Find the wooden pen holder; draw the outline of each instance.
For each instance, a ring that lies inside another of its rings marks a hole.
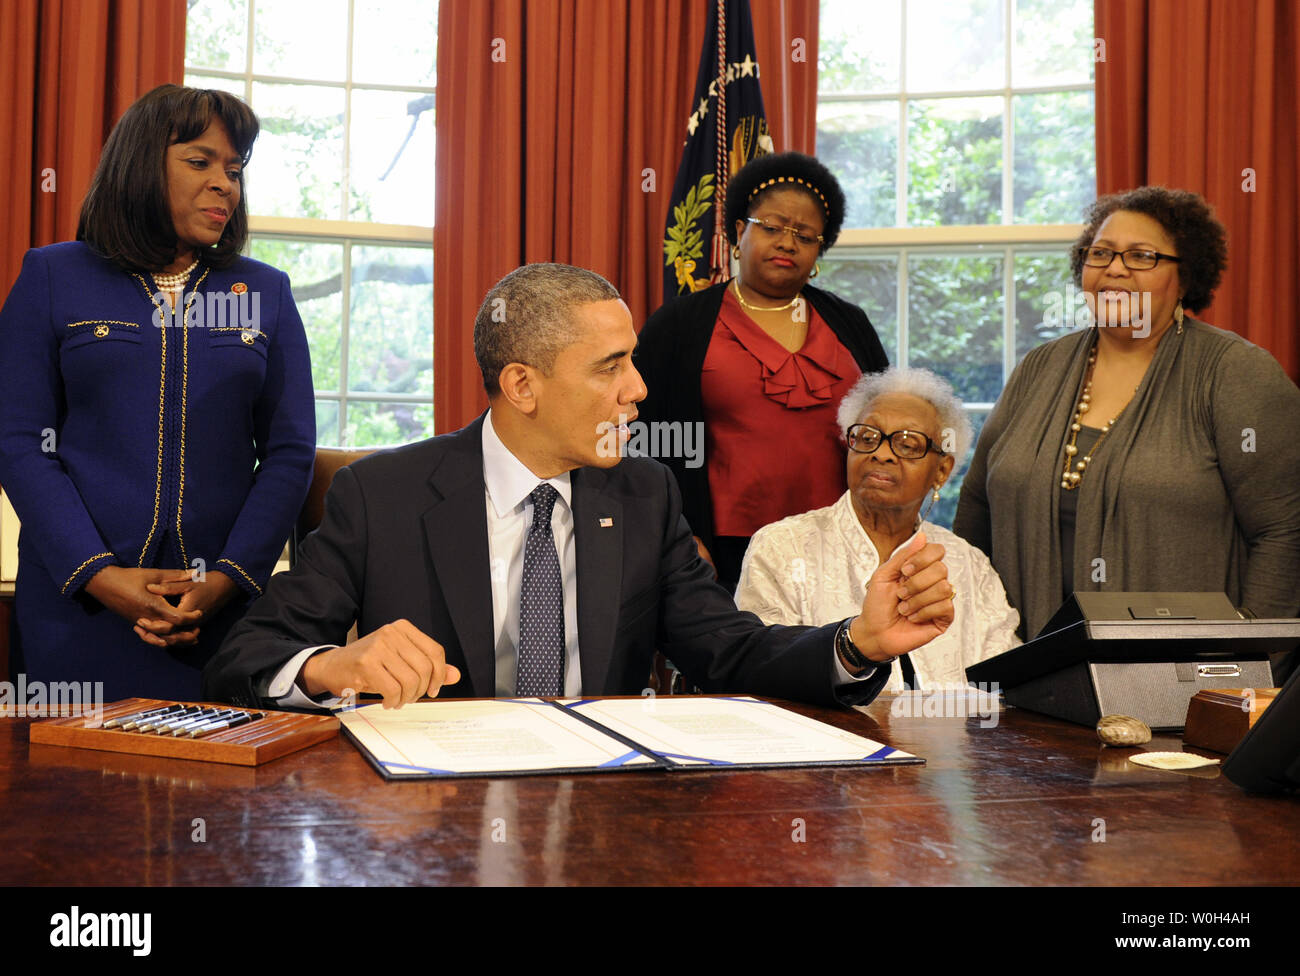
[[[214,732],[202,738],[177,738],[173,736],[102,728],[103,723],[151,709],[177,704],[189,706],[204,704],[140,698],[131,698],[105,705],[101,715],[91,718],[84,716],[56,718],[32,723],[28,740],[33,743],[250,766],[259,765],[333,737],[338,734],[339,722],[333,715],[318,715],[251,709],[262,717],[246,724]]]

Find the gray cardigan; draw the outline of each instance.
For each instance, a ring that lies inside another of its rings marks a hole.
[[[1073,572],[1076,590],[1139,591],[1221,591],[1262,617],[1293,617],[1300,611],[1300,392],[1269,353],[1232,333],[1187,318],[1182,334],[1166,331],[1138,391],[1090,463],[1079,488]],[[1023,634],[1035,637],[1063,599],[1058,506],[1066,437],[1095,335],[1090,328],[1032,349],[1013,374],[985,424],[961,492],[953,530],[988,554],[1003,580],[1009,600],[1021,613]]]

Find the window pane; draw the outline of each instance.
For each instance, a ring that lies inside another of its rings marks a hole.
[[[254,82],[253,107],[263,124],[248,177],[250,212],[270,216],[340,219],[344,93],[342,89]]]
[[[1016,336],[1015,350],[1017,363],[1035,346],[1090,324],[1091,318],[1080,292],[1071,282],[1067,248],[1063,245],[1059,252],[1047,254],[1016,254],[1014,263]]]
[[[1000,223],[1001,205],[1003,98],[996,97],[921,100],[909,103],[908,136],[908,226]]]
[[[909,91],[932,92],[1000,88],[1005,86],[1004,12],[1002,0],[909,0],[906,6],[907,60],[906,65],[906,84]]]
[[[820,260],[821,272],[814,283],[819,287],[832,292],[842,299],[858,305],[868,316],[879,337],[891,363],[897,362],[897,300],[898,260],[896,254],[868,258],[827,256]]]
[[[349,447],[374,447],[407,444],[433,435],[433,403],[381,403],[352,401],[348,402],[345,445]]]
[[[184,84],[189,87],[226,91],[243,100],[245,99],[245,84],[243,80],[210,76],[188,72],[185,76]]]
[[[900,90],[899,64],[901,28],[901,0],[822,0],[820,7],[818,51],[818,92],[856,92],[865,93],[896,92]]]
[[[1014,117],[1013,189],[1014,223],[1073,223],[1081,220],[1084,208],[1095,198],[1095,171],[1094,96],[1092,91],[1015,95],[1012,100]]]
[[[935,504],[926,518],[929,521],[950,529],[956,510],[962,484],[970,463],[974,448],[988,415],[987,410],[968,410],[967,414],[973,429],[973,436],[970,447],[965,456],[956,460],[954,472],[941,490],[940,501]]]
[[[436,70],[436,43],[437,3],[429,0],[354,0],[352,81],[394,85],[434,85]]]
[[[1002,257],[926,255],[915,255],[909,258],[909,364],[931,369],[949,381],[963,400],[970,403],[995,401],[1002,386],[1003,312]]]
[[[330,400],[317,400],[315,413],[317,430],[317,446],[338,447],[343,446],[343,438],[339,428],[340,405],[338,401]]]
[[[310,3],[286,3],[281,0],[258,0],[254,12],[254,72],[301,79],[343,81],[346,74],[348,10],[347,0],[314,0]]]
[[[1015,15],[1015,43],[1013,47],[1012,80],[1015,87],[1032,87],[1054,85],[1092,83],[1094,70],[1094,37],[1093,4],[1076,0],[1016,0]]]
[[[432,248],[354,246],[352,252],[351,325],[349,340],[348,387],[354,391],[432,395]]]
[[[434,94],[424,93],[354,90],[351,117],[352,132],[349,163],[351,219],[370,222],[433,225],[434,218]]]
[[[816,139],[818,157],[836,176],[843,188],[847,199],[845,226],[860,227],[892,226],[896,224],[896,175],[898,144],[898,102],[894,101],[828,103],[819,106]]]
[[[246,66],[248,22],[247,0],[188,0],[186,20],[186,65],[244,72]],[[219,87],[215,85],[204,85],[210,88]]]
[[[342,245],[335,243],[315,243],[255,237],[250,244],[250,256],[289,273],[295,303],[303,322],[311,354],[313,382],[316,391],[340,391],[340,340],[342,325],[342,298],[341,289]]]

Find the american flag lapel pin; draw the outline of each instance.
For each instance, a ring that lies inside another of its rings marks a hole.
[[[601,517],[599,520],[599,526],[603,528],[613,527],[614,523],[612,517]]]

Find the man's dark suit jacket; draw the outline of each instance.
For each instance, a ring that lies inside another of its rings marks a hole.
[[[480,418],[463,430],[365,458],[339,471],[327,495],[322,523],[300,546],[295,568],[273,577],[267,591],[232,630],[205,672],[205,696],[247,707],[267,704],[269,682],[291,657],[310,645],[341,644],[355,619],[361,636],[403,617],[444,646],[447,660],[462,672],[460,683],[443,688],[443,697],[494,697],[497,688]],[[837,694],[833,683],[835,624],[819,627],[765,627],[756,616],[739,610],[699,556],[671,473],[656,460],[626,459],[610,469],[582,468],[572,472],[579,651],[584,695],[637,694],[645,687],[658,648],[704,691],[746,693],[826,704],[857,704],[874,698],[888,677],[888,667]]]

